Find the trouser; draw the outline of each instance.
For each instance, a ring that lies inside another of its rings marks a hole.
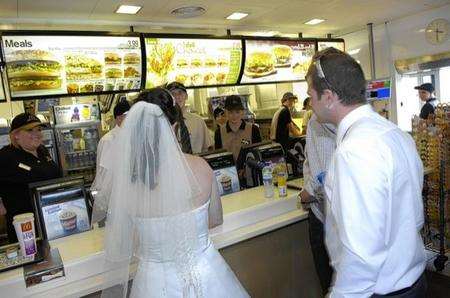
[[[329,256],[325,245],[324,238],[324,226],[322,222],[317,218],[311,210],[309,210],[309,236],[310,244],[316,271],[321,285],[322,291],[324,296],[326,295],[330,286],[333,272],[333,270],[330,264]]]
[[[426,292],[427,286],[425,273],[423,273],[415,283],[411,286],[407,288],[387,294],[383,295],[375,294],[370,297],[372,298],[379,298],[383,297],[396,298],[425,298],[426,296]]]

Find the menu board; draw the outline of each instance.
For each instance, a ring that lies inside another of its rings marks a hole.
[[[320,51],[330,47],[333,47],[341,51],[345,51],[345,45],[344,41],[318,41],[318,51]]]
[[[164,38],[145,38],[147,61],[147,69],[146,88],[150,88],[174,81],[180,82],[187,87],[197,86],[232,85],[237,84],[240,72],[242,59],[242,40],[218,39],[186,39]]]
[[[52,95],[79,94],[109,91],[130,90],[139,90],[141,85],[141,53],[139,37],[101,36],[36,36],[2,36],[2,42],[6,64],[9,87],[12,98],[30,97]]]
[[[315,41],[279,40],[245,40],[246,50],[246,54],[244,70],[244,74],[240,83],[253,83],[276,82],[304,80],[311,59],[315,52]]]

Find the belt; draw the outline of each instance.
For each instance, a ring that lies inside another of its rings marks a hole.
[[[415,283],[408,287],[397,291],[381,295],[380,294],[376,294],[382,297],[387,296],[387,297],[391,296],[395,296],[403,294],[409,291],[418,284],[419,281],[423,278],[425,273],[422,273],[416,281]]]

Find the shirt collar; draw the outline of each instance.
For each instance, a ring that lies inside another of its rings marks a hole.
[[[368,115],[373,112],[372,108],[369,104],[365,104],[353,110],[344,117],[341,121],[338,126],[337,133],[337,145],[339,145],[342,141],[348,131],[353,124],[360,119]]]
[[[246,124],[244,120],[241,120],[241,125],[239,127],[240,130],[245,130],[245,126]],[[232,131],[232,130],[230,126],[229,127],[229,122],[227,121],[226,125],[226,129],[227,133],[233,132]]]

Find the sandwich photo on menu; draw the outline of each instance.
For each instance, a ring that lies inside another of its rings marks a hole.
[[[61,64],[53,56],[50,52],[42,50],[17,50],[12,53],[8,63],[7,64],[7,70],[11,91],[22,91],[48,89],[57,89],[61,88]]]
[[[107,52],[106,51],[104,61],[105,59],[105,64],[121,64],[122,60],[120,56],[116,53],[112,52]]]
[[[102,75],[103,65],[97,60],[88,56],[79,54],[70,54],[65,56],[66,62],[66,67],[65,65],[66,73],[66,78],[69,80],[74,80],[93,79],[100,78]]]
[[[124,56],[123,60],[124,64],[139,64],[140,62],[140,56],[136,53],[126,53]]]
[[[287,67],[291,66],[292,51],[291,47],[284,45],[275,45],[272,49],[276,59],[276,63],[275,67]]]
[[[249,54],[245,66],[244,73],[247,77],[254,78],[262,77],[267,76],[273,74],[277,72],[275,68],[275,59],[273,54],[268,52],[257,51]]]

